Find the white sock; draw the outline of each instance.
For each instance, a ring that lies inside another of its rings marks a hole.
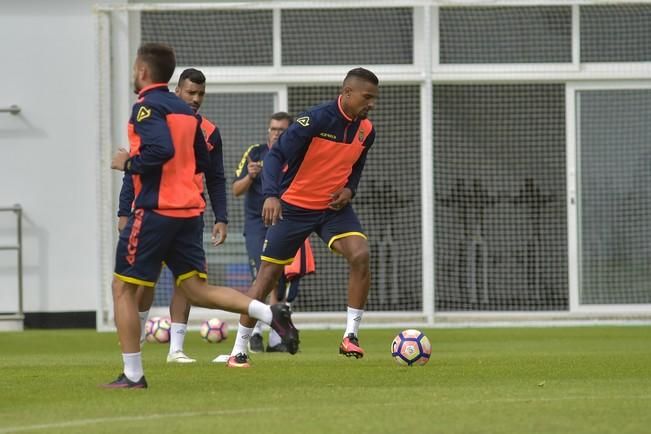
[[[263,303],[257,300],[252,300],[248,307],[248,312],[249,316],[262,321],[269,325],[272,321],[272,314],[270,306]]]
[[[187,328],[187,324],[171,322],[170,339],[170,344],[169,353],[171,354],[179,351],[183,352],[184,340]]]
[[[148,318],[149,310],[146,310],[148,311],[139,312],[139,316],[141,328],[140,342],[141,346],[144,344],[145,340],[145,326]]]
[[[124,366],[124,373],[126,377],[130,380],[135,382],[140,380],[144,374],[142,363],[141,352],[136,353],[124,353],[122,354]]]
[[[255,334],[262,335],[263,331],[263,327],[264,323],[261,321],[257,321],[252,333],[253,334]]]
[[[281,338],[277,333],[275,330],[271,329],[269,335],[269,346],[272,347],[276,346],[282,342]]]
[[[237,334],[231,354],[232,355],[236,355],[240,353],[248,354],[248,346],[249,342],[253,329],[253,328],[246,327],[241,324],[238,324],[238,329]]]
[[[346,329],[344,335],[344,337],[351,333],[358,337],[359,328],[364,311],[363,309],[356,309],[349,306],[347,309],[347,320]]]

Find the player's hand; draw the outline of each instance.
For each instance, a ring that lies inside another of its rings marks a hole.
[[[330,209],[335,210],[340,210],[351,202],[352,198],[352,191],[348,188],[344,188],[339,190],[331,195],[332,199],[328,205]]]
[[[128,220],[128,216],[119,216],[118,219],[118,226],[117,224],[118,233],[122,232],[122,230],[126,227]]]
[[[214,225],[211,238],[212,242],[215,247],[220,245],[224,243],[226,239],[227,235],[227,223],[219,222]]]
[[[122,171],[124,170],[124,166],[126,162],[129,158],[129,151],[123,148],[121,148],[114,154],[111,165],[111,169]]]
[[[282,219],[282,209],[280,199],[276,197],[268,197],[265,201],[263,205],[262,214],[263,221],[266,226],[270,226],[276,224],[278,220]]]
[[[262,170],[262,163],[259,161],[252,161],[250,157],[251,156],[247,156],[248,163],[247,166],[248,173],[250,177],[254,179],[259,175]]]

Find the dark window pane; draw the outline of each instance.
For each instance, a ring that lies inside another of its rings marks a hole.
[[[439,12],[440,40],[440,64],[523,63],[568,63],[572,61],[571,37],[571,7],[442,7]]]
[[[142,42],[160,42],[169,44],[175,48],[178,65],[207,66],[253,66],[273,64],[273,44],[272,11],[166,11],[164,12],[143,12],[141,18]]]
[[[580,7],[581,49],[581,62],[636,62],[651,61],[651,5],[630,5],[584,6]]]
[[[361,65],[384,64],[413,64],[413,12],[411,8],[381,9],[287,10],[282,11],[282,65]]]

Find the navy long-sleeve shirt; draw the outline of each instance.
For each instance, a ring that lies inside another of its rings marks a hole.
[[[281,136],[264,158],[262,182],[264,197],[275,196],[292,205],[307,209],[318,210],[327,209],[332,199],[332,194],[344,187],[349,188],[354,195],[357,189],[365,163],[367,154],[375,139],[375,131],[369,119],[350,119],[343,111],[340,98],[315,107],[300,115],[296,120]]]
[[[209,162],[203,173],[211,204],[215,217],[216,222],[228,223],[227,212],[226,185],[223,162],[223,146],[221,136],[218,128],[206,118],[199,116],[200,126],[202,135],[205,139],[205,146],[208,152],[209,158]],[[134,190],[133,177],[131,173],[125,173],[119,199],[119,203],[118,216],[129,216],[134,205]],[[200,192],[203,192],[203,176],[197,175],[194,180]]]

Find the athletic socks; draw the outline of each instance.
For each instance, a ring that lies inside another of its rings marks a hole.
[[[344,334],[344,338],[351,333],[358,337],[359,328],[364,311],[364,310],[360,309],[356,309],[349,306],[347,309],[347,319],[346,330]]]
[[[269,333],[269,339],[268,343],[269,347],[274,347],[282,343],[281,337],[279,336],[275,330],[271,329]]]
[[[144,375],[142,363],[141,352],[136,353],[124,353],[122,354],[124,366],[124,375],[130,380],[134,382],[139,381]]]
[[[171,354],[179,351],[183,351],[184,341],[187,329],[187,324],[171,322],[170,339],[170,344],[169,353]]]
[[[239,354],[239,353],[248,354],[248,346],[251,335],[253,331],[253,328],[246,327],[241,324],[238,324],[238,329],[237,334],[231,354],[232,356]]]
[[[257,321],[252,333],[253,335],[258,334],[258,335],[262,335],[263,331],[263,327],[264,323],[261,321]]]
[[[248,312],[249,316],[262,321],[269,325],[272,321],[272,314],[270,306],[263,303],[257,300],[252,300],[248,307]]]

